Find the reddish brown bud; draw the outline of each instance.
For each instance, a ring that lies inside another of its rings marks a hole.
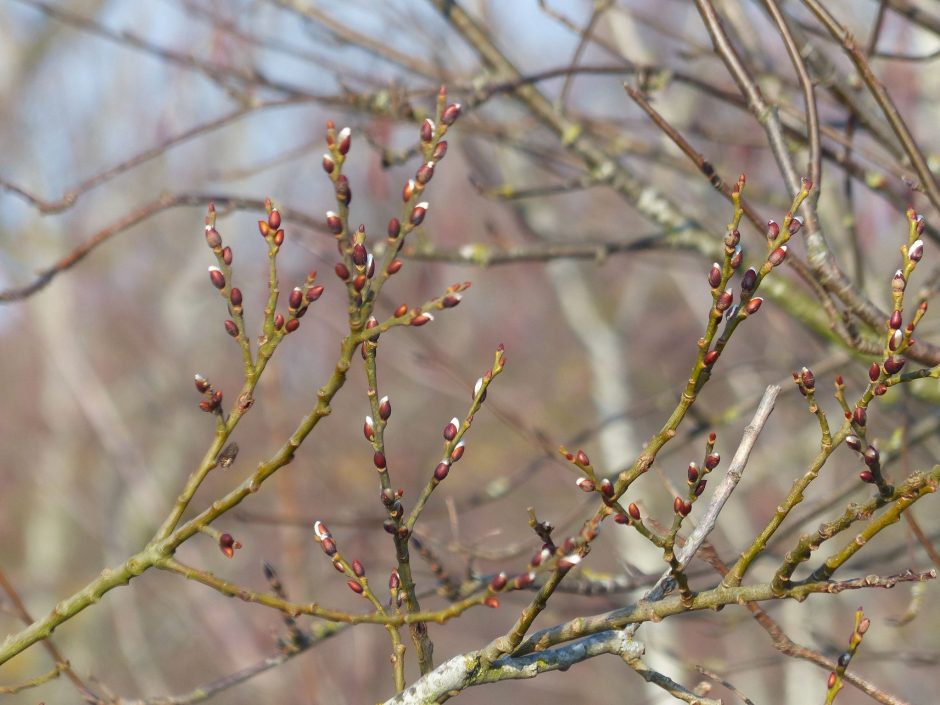
[[[865,634],[869,628],[871,623],[869,618],[865,618],[860,621],[857,631],[855,632],[861,636]]]
[[[867,412],[865,407],[857,406],[854,410],[852,414],[852,419],[855,424],[861,427],[865,427],[867,420]]]
[[[344,263],[340,262],[335,265],[334,270],[336,274],[340,279],[344,281],[348,280],[350,273],[348,267]]]
[[[727,233],[724,239],[724,243],[727,248],[731,251],[739,244],[740,240],[740,232],[735,229]]]
[[[593,492],[595,489],[595,485],[593,481],[586,477],[581,477],[576,480],[576,484],[578,488],[587,493]]]
[[[374,423],[372,417],[367,415],[365,418],[363,429],[363,432],[366,439],[371,442],[374,438]]]
[[[729,308],[733,301],[733,296],[730,289],[725,289],[717,298],[715,305],[715,309],[720,312],[723,312]]]
[[[788,246],[784,245],[772,251],[768,257],[768,261],[775,267],[783,263],[786,257]]]
[[[742,277],[741,287],[742,291],[750,292],[754,290],[756,286],[758,274],[756,270],[752,267],[746,271]]]
[[[699,475],[699,471],[698,467],[696,463],[693,462],[689,464],[687,471],[688,482],[691,484],[697,482]]]
[[[896,310],[892,312],[889,321],[889,327],[893,330],[900,329],[903,323],[902,314],[901,310]]]
[[[870,483],[874,483],[875,477],[873,473],[869,470],[864,470],[859,473],[859,477],[863,482]]]
[[[355,575],[360,578],[365,576],[365,571],[362,563],[357,559],[352,562],[351,567]]]
[[[243,304],[243,299],[242,294],[239,288],[233,287],[230,292],[230,301],[233,307],[239,307]]]
[[[324,154],[322,158],[322,167],[327,174],[332,174],[335,168],[335,162],[329,154]]]
[[[497,592],[503,590],[509,581],[505,572],[501,572],[493,577],[490,582],[489,587],[490,591]]]
[[[334,211],[328,211],[326,215],[326,223],[329,230],[335,235],[337,235],[341,233],[343,229],[343,224],[341,219]]]
[[[619,524],[625,525],[630,523],[630,519],[628,515],[619,513],[614,516],[614,521]]]
[[[712,367],[717,360],[719,356],[719,352],[716,350],[711,350],[705,354],[703,359],[703,363],[705,367]]]
[[[452,308],[458,305],[462,299],[461,294],[456,293],[445,296],[443,299],[442,304],[443,308]]]
[[[601,479],[600,488],[601,492],[605,497],[609,498],[613,497],[615,491],[614,487],[612,483],[608,478]]]
[[[877,362],[872,362],[869,369],[869,377],[872,382],[877,381],[880,375],[881,371],[880,367]]]
[[[461,105],[458,103],[454,103],[447,106],[444,110],[441,117],[441,122],[445,125],[449,126],[453,124],[461,114]]]
[[[803,367],[800,373],[800,381],[802,382],[802,386],[809,392],[815,391],[815,377],[813,371],[806,367]]]
[[[401,228],[400,221],[396,218],[391,218],[388,224],[387,231],[389,239],[395,239],[399,236]]]
[[[721,283],[722,273],[719,265],[716,261],[712,266],[708,274],[708,280],[709,286],[713,289],[717,288]]]
[[[674,498],[674,513],[682,515],[684,507],[684,503],[682,499],[678,496]]]
[[[442,462],[437,465],[434,472],[434,477],[437,481],[441,481],[446,478],[449,472],[450,466],[448,463],[442,461]]]
[[[464,453],[465,449],[465,443],[462,439],[453,449],[451,452],[451,461],[455,462],[459,461]]]
[[[387,268],[388,275],[393,275],[397,273],[401,269],[403,264],[402,260],[398,259],[393,259],[389,264]]]
[[[273,244],[277,247],[282,246],[285,238],[285,234],[284,230],[277,230],[274,235],[272,239]]]
[[[523,589],[529,586],[534,582],[535,576],[533,572],[528,572],[516,576],[513,581],[513,589]]]
[[[918,238],[908,249],[908,256],[911,261],[918,262],[922,259],[924,248],[923,241]]]
[[[906,363],[906,359],[902,357],[889,357],[884,363],[884,368],[887,373],[891,375],[898,374]]]
[[[757,312],[760,308],[763,302],[763,297],[754,297],[746,303],[745,309],[748,314],[753,314]]]
[[[879,450],[870,444],[863,453],[863,459],[866,465],[870,467],[873,467],[879,464],[880,456]]]
[[[330,536],[326,536],[321,539],[320,544],[321,548],[327,556],[332,557],[337,552],[337,548],[334,540]]]
[[[887,392],[888,388],[885,384],[881,383],[874,388],[873,393],[876,396],[882,396]]]
[[[222,246],[222,239],[219,233],[214,227],[207,225],[205,231],[206,242],[210,248],[215,249]]]
[[[351,579],[347,581],[347,585],[351,591],[357,594],[362,594],[365,590],[359,581]]]
[[[845,439],[846,444],[851,448],[856,451],[861,451],[861,441],[857,436],[853,435],[848,435]]]
[[[358,274],[353,281],[353,287],[355,291],[360,292],[364,287],[367,281],[367,276],[364,274]]]
[[[397,591],[400,586],[400,580],[399,575],[397,569],[393,569],[390,574],[389,581],[389,589],[392,591]]]
[[[196,388],[200,393],[204,393],[210,389],[210,383],[204,376],[200,374],[196,374],[194,377],[194,381]]]
[[[788,230],[791,236],[796,234],[800,231],[802,227],[804,222],[802,218],[798,216],[794,216],[791,221],[789,225]]]
[[[437,162],[443,159],[447,152],[448,145],[447,141],[441,140],[435,147],[432,153],[432,159]]]
[[[703,479],[698,482],[695,488],[694,493],[696,497],[702,494],[707,484],[707,480]]]
[[[766,234],[768,241],[772,242],[777,239],[780,229],[778,224],[774,220],[769,220],[767,224],[767,232]]]
[[[434,170],[434,162],[427,162],[418,169],[415,176],[415,181],[420,184],[425,185],[430,181],[433,176]]]
[[[423,222],[429,206],[428,202],[421,202],[412,209],[409,220],[413,226],[418,226]]]
[[[575,456],[576,463],[580,466],[585,467],[591,465],[590,461],[588,457],[584,451],[579,449]]]
[[[356,243],[352,249],[352,260],[355,265],[362,267],[366,264],[368,254],[366,248],[361,243]]]
[[[292,318],[286,322],[285,326],[285,330],[287,334],[294,332],[299,328],[300,322],[298,318]]]
[[[214,266],[210,266],[208,270],[210,281],[214,287],[220,290],[225,288],[226,283],[224,275],[218,267]]]
[[[740,266],[743,260],[743,250],[740,245],[739,245],[734,248],[734,252],[729,260],[729,265],[733,270],[737,270]]]
[[[423,143],[428,143],[432,141],[435,129],[434,122],[430,119],[426,119],[422,124],[420,130],[420,138]]]
[[[429,322],[433,320],[433,315],[426,313],[420,313],[411,320],[410,325],[418,327],[424,325]]]
[[[269,237],[272,231],[266,220],[258,220],[258,228],[260,233],[265,239]]]
[[[633,520],[640,520],[641,516],[640,511],[638,507],[635,503],[631,503],[628,507],[628,512],[630,516],[631,516]]]
[[[221,254],[223,263],[227,266],[231,266],[233,259],[233,255],[231,247],[224,247]]]
[[[235,550],[241,548],[240,542],[236,541],[232,535],[228,533],[223,533],[219,538],[219,545],[220,549],[225,556],[232,559]]]
[[[280,213],[277,209],[272,209],[268,216],[268,224],[270,228],[275,230],[279,229],[282,221]]]
[[[399,318],[403,316],[408,312],[408,308],[406,304],[402,304],[397,307],[393,313],[394,317]]]
[[[384,453],[380,451],[376,451],[373,456],[373,460],[375,467],[381,470],[387,468],[387,461]]]
[[[317,285],[308,289],[306,296],[308,303],[312,303],[319,299],[323,292],[325,288],[321,285]]]
[[[227,333],[232,337],[237,337],[239,332],[237,326],[234,321],[228,319],[224,321],[224,327]]]
[[[494,595],[490,595],[485,597],[483,601],[483,605],[494,609],[499,607],[500,605],[499,599]]]
[[[299,309],[303,302],[303,291],[298,287],[294,287],[291,291],[288,298],[288,304],[290,309],[293,310]]]
[[[337,559],[332,560],[332,565],[336,571],[345,574],[345,569],[341,561]]]
[[[444,427],[443,436],[445,440],[450,441],[456,437],[460,424],[459,420],[455,417]]]
[[[275,330],[280,330],[283,326],[285,322],[284,316],[279,313],[275,315],[273,323]]]
[[[351,131],[349,127],[345,127],[337,134],[337,148],[340,154],[345,155],[348,153],[351,145]]]

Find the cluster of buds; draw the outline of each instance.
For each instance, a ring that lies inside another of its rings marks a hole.
[[[357,559],[349,563],[340,554],[334,538],[324,523],[317,520],[314,524],[314,537],[327,557],[331,559],[331,563],[336,570],[348,577],[347,585],[355,594],[363,594],[368,586],[365,577],[365,570],[362,563]]]
[[[265,207],[267,218],[258,221],[259,232],[268,244],[270,249],[276,252],[283,244],[285,237],[285,233],[281,227],[281,217],[280,212],[274,207],[270,198],[266,198],[265,203]]]
[[[400,489],[394,490],[390,488],[384,488],[380,494],[380,499],[387,511],[388,517],[383,523],[383,527],[386,532],[405,540],[408,536],[408,532],[407,528],[401,525],[401,520],[404,514],[404,509],[401,500],[404,494],[404,490]]]
[[[238,541],[229,533],[222,533],[219,537],[218,542],[221,552],[228,558],[233,558],[235,550],[242,549],[242,544]]]
[[[582,473],[575,481],[576,486],[585,493],[598,492],[605,503],[610,503],[614,497],[615,489],[612,482],[607,478],[597,479],[594,469],[586,453],[580,449],[573,453],[569,451],[564,447],[560,447],[560,453]]]
[[[713,451],[717,438],[715,433],[710,433],[706,441],[705,453],[700,466],[696,461],[689,464],[687,470],[688,493],[686,498],[675,497],[673,506],[674,512],[679,518],[683,518],[691,512],[693,503],[704,492],[707,482],[706,475],[716,468],[720,462],[720,455]]]
[[[465,450],[465,442],[461,439],[470,424],[462,424],[457,417],[453,417],[443,428],[442,435],[445,442],[445,454],[433,471],[433,482],[437,483],[442,481],[448,476],[451,466],[462,458]]]
[[[843,680],[846,669],[854,656],[871,624],[870,619],[866,618],[860,606],[855,615],[853,632],[850,638],[848,649],[841,654],[837,660],[837,668],[829,674],[827,681],[827,694],[826,703],[832,703],[843,686]]]
[[[199,408],[208,413],[222,413],[221,404],[223,397],[221,390],[215,389],[203,375],[197,373],[194,377],[194,383],[197,390],[203,395],[203,399],[199,403]]]
[[[845,439],[846,445],[860,455],[866,467],[859,473],[859,477],[863,482],[876,485],[880,493],[884,496],[889,496],[893,491],[893,487],[887,483],[882,473],[880,462],[880,453],[874,445],[870,444],[864,447],[862,439],[851,433]]]

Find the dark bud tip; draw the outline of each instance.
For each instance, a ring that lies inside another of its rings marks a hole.
[[[741,287],[742,291],[750,292],[755,289],[758,275],[756,270],[752,267],[747,270],[742,277]]]
[[[880,454],[875,446],[869,445],[863,453],[863,460],[868,467],[874,467],[879,464]]]
[[[299,309],[303,302],[304,297],[302,289],[295,287],[290,293],[288,299],[289,309],[294,310]]]

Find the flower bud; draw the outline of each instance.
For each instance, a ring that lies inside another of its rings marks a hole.
[[[790,222],[788,229],[789,234],[792,236],[797,234],[801,229],[804,223],[803,219],[798,216],[794,216]]]
[[[239,288],[233,287],[230,292],[230,300],[233,307],[239,307],[243,304],[243,299],[242,294]]]
[[[924,245],[922,240],[918,239],[908,248],[908,256],[911,261],[918,262],[922,259]]]
[[[222,238],[216,229],[212,225],[207,225],[205,229],[205,237],[208,245],[212,250],[222,246]]]
[[[445,125],[450,126],[455,122],[460,115],[461,111],[461,104],[457,103],[454,103],[447,106],[444,110],[441,117],[441,122]]]
[[[635,503],[631,503],[628,507],[628,512],[631,518],[636,521],[639,521],[641,517],[640,511],[638,507]]]
[[[334,270],[336,274],[340,279],[344,281],[348,280],[350,273],[348,267],[344,263],[340,262],[335,265]]]
[[[341,233],[343,229],[342,219],[333,211],[327,211],[326,218],[326,223],[329,230],[335,235],[337,235]]]
[[[581,477],[576,480],[576,484],[578,488],[587,493],[593,492],[595,489],[595,485],[593,481],[586,477]]]
[[[856,451],[861,451],[861,441],[857,436],[853,435],[848,435],[845,439],[846,444],[852,449]]]
[[[446,441],[451,441],[456,437],[460,424],[459,420],[455,417],[444,427],[443,436]]]
[[[881,369],[877,362],[873,362],[870,366],[868,374],[871,381],[877,381],[880,376]]]
[[[855,424],[861,427],[865,427],[867,420],[867,412],[865,407],[857,406],[854,410],[852,414],[852,419]]]
[[[730,289],[727,289],[719,295],[715,303],[715,309],[720,312],[723,312],[729,308],[733,301],[733,296]]]
[[[450,466],[447,462],[441,461],[436,467],[434,473],[434,477],[437,481],[441,481],[446,478],[449,472]]]
[[[785,259],[788,249],[786,245],[782,245],[771,252],[767,260],[775,267],[781,265]]]
[[[364,591],[364,589],[360,582],[356,580],[351,579],[347,581],[347,585],[351,591],[357,594],[362,594]]]
[[[906,362],[906,359],[902,357],[889,357],[884,363],[884,370],[890,375],[898,374],[904,366]]]
[[[769,220],[767,224],[767,231],[766,236],[768,241],[772,242],[776,240],[779,234],[780,229],[778,224],[774,220]]]
[[[432,158],[436,163],[443,159],[447,152],[448,145],[447,141],[441,140],[443,141],[438,142],[434,149],[432,153]]]
[[[330,154],[324,154],[322,158],[322,166],[324,170],[327,174],[332,174],[335,168],[335,163]]]
[[[421,224],[424,219],[429,206],[428,202],[422,202],[413,207],[410,217],[410,221],[413,226],[417,226]]]
[[[238,337],[238,328],[234,321],[228,319],[224,321],[224,327],[227,333],[232,337]]]
[[[720,285],[722,272],[719,264],[715,261],[710,270],[708,276],[708,282],[711,288],[714,289]]]
[[[745,311],[749,314],[753,314],[757,312],[760,308],[763,302],[763,297],[755,297],[748,301],[745,307]]]
[[[220,290],[225,288],[226,283],[224,275],[218,267],[213,265],[208,268],[210,281],[214,287]]]
[[[338,150],[340,154],[345,155],[348,153],[351,145],[351,129],[348,127],[343,127],[337,136]]]
[[[756,270],[752,267],[747,270],[742,277],[741,286],[742,291],[749,292],[753,291],[756,287],[758,274]]]

